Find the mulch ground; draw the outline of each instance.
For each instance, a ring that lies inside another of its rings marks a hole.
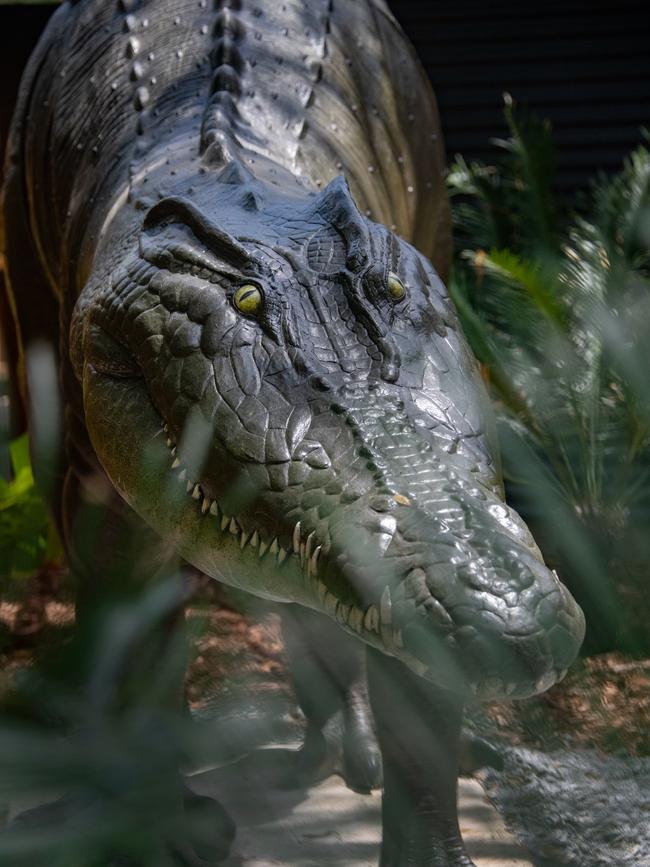
[[[619,753],[635,757],[650,756],[650,660],[633,660],[615,652],[579,660],[562,683],[540,696],[523,702],[488,704],[474,711],[478,724],[485,734],[515,745],[534,747],[545,750],[565,748],[593,748],[609,754]]]

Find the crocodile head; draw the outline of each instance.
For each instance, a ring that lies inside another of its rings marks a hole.
[[[228,177],[195,186],[190,197],[170,196],[153,205],[122,240],[108,242],[75,311],[71,340],[91,439],[105,470],[126,501],[191,563],[213,577],[266,598],[300,603],[334,618],[343,629],[400,660],[438,685],[486,697],[523,697],[545,689],[559,679],[577,654],[585,627],[580,609],[541,557],[523,521],[503,502],[486,395],[445,290],[428,262],[411,246],[358,212],[341,178],[319,194],[288,196],[230,166]]]

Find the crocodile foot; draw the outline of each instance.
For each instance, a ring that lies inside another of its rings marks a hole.
[[[322,728],[312,723],[308,724],[303,745],[297,753],[291,781],[295,785],[307,785],[335,774],[339,774],[351,790],[364,794],[382,787],[382,768],[381,753],[374,732],[360,721],[338,712]]]
[[[404,828],[398,838],[394,837],[389,842],[385,840],[381,853],[380,867],[477,867],[465,852],[462,842],[459,838],[452,840],[445,839],[434,834],[424,835],[413,829],[414,833],[410,833],[408,828]]]

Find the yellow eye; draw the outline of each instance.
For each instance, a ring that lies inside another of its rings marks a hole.
[[[252,315],[258,313],[262,306],[263,302],[263,298],[261,290],[255,284],[245,284],[236,290],[233,300],[236,308],[243,314]]]
[[[406,295],[406,287],[396,274],[391,271],[388,276],[387,285],[391,298],[395,301],[401,301]]]

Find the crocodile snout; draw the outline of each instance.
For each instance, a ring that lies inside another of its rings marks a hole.
[[[404,650],[418,661],[419,665],[410,665],[423,675],[444,685],[465,684],[467,691],[483,698],[522,698],[544,691],[562,678],[577,655],[584,637],[584,617],[578,605],[554,572],[546,567],[537,551],[492,527],[490,532],[462,531],[449,546],[446,561],[441,559],[443,549],[436,541],[436,529],[424,515],[421,522],[430,529],[429,553],[422,556],[421,543],[413,546],[420,551],[421,565],[411,570],[392,592],[392,623],[399,629]],[[401,557],[408,558],[415,555],[408,545],[402,545]]]
[[[547,569],[521,520],[505,505],[496,510],[491,496],[483,500],[462,499],[463,524],[447,522],[436,512],[417,507],[415,498],[397,497],[397,505],[371,535],[353,509],[337,529],[334,525],[327,551],[329,566],[322,571],[328,586],[352,588],[360,603],[340,602],[341,590],[328,594],[326,613],[359,632],[364,640],[399,658],[419,674],[444,687],[468,692],[483,698],[522,698],[544,691],[561,679],[577,655],[584,636],[584,620],[581,610],[553,571]]]

